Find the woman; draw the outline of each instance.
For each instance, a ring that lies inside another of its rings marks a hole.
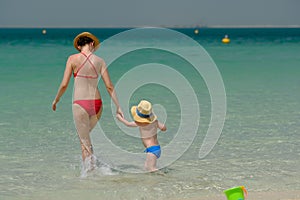
[[[89,32],[83,32],[75,37],[74,42],[74,47],[80,52],[69,56],[67,61],[64,75],[56,96],[52,104],[52,109],[56,111],[56,105],[67,88],[73,72],[74,78],[73,107],[73,115],[78,135],[80,140],[82,152],[82,160],[85,161],[87,157],[92,161],[93,150],[90,137],[90,133],[97,123],[101,116],[102,110],[102,102],[100,93],[97,86],[99,75],[100,75],[105,85],[108,92],[117,108],[117,114],[124,115],[121,109],[105,63],[103,59],[93,54],[93,53],[100,45],[98,38]]]

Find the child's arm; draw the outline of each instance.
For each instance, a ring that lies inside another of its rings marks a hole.
[[[164,123],[163,125],[162,123],[158,121],[158,128],[162,131],[166,131],[167,129],[167,128]]]
[[[122,115],[118,114],[117,113],[116,118],[125,125],[129,127],[137,127],[137,125],[134,121],[130,122],[129,122],[124,118],[120,116]]]

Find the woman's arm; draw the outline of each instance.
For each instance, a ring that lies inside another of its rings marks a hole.
[[[56,96],[52,104],[52,108],[55,112],[56,108],[56,105],[59,101],[62,95],[63,95],[67,88],[72,74],[72,68],[71,61],[70,57],[69,57],[66,64],[66,68],[65,69],[63,78],[59,88]]]
[[[100,71],[102,78],[103,81],[109,94],[115,105],[117,109],[117,114],[120,114],[122,118],[124,115],[120,107],[118,99],[113,85],[110,78],[105,62],[103,61],[101,66]]]

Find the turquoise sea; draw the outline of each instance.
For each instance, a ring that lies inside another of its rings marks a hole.
[[[101,49],[113,56],[120,48],[133,47],[143,42],[163,44],[166,39],[171,50],[179,48],[191,58],[199,56],[199,52],[193,52],[191,46],[183,40],[165,37],[135,38],[120,40],[113,46],[106,46],[105,42],[117,34],[131,29],[114,28],[90,29],[47,29],[47,34],[42,34],[42,29],[1,29],[0,31],[0,92],[0,199],[137,199],[185,199],[214,194],[222,194],[223,190],[236,186],[243,185],[250,191],[279,191],[300,190],[300,28],[199,28],[199,33],[195,34],[193,29],[171,29],[190,38],[200,45],[217,66],[223,82],[226,94],[226,116],[222,133],[215,146],[206,157],[199,159],[199,150],[210,124],[212,102],[205,82],[187,61],[169,52],[148,48],[127,53],[108,66],[113,83],[119,83],[118,89],[136,85],[135,89],[127,100],[121,102],[125,116],[130,119],[128,106],[134,105],[142,98],[147,98],[157,105],[159,119],[165,121],[168,128],[167,133],[159,133],[159,140],[162,146],[166,146],[176,139],[176,134],[180,127],[190,126],[189,122],[181,123],[183,107],[176,91],[167,86],[162,86],[154,80],[166,80],[173,85],[174,76],[158,71],[151,73],[146,72],[122,82],[124,76],[137,66],[149,63],[159,63],[173,68],[187,80],[192,87],[199,104],[184,104],[196,112],[199,105],[199,124],[191,144],[186,145],[185,140],[179,141],[174,151],[162,151],[165,157],[182,150],[182,154],[169,165],[163,167],[161,175],[125,172],[136,165],[129,160],[123,162],[129,164],[116,167],[126,171],[106,168],[101,167],[86,176],[82,176],[81,150],[72,118],[72,104],[73,78],[56,111],[51,111],[51,105],[63,75],[66,60],[70,54],[76,53],[72,43],[74,36],[83,31],[89,31],[99,37],[103,44],[98,53],[101,57]],[[99,84],[104,104],[104,110],[99,125],[113,144],[128,152],[143,153],[144,148],[138,138],[126,132],[132,132],[116,123],[112,114],[109,96],[100,79]],[[101,149],[106,145],[97,139],[97,128],[93,133],[95,137],[96,156],[101,160],[122,160],[122,156],[115,154],[101,158]],[[220,41],[227,33],[232,41],[228,44],[224,44]],[[139,86],[140,81],[150,79],[155,81]],[[164,156],[158,162],[164,163]],[[174,88],[182,89],[174,83]],[[122,91],[116,91],[121,95]]]

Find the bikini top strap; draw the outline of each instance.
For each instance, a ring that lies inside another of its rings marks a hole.
[[[88,56],[84,53],[83,52],[79,52],[86,57],[86,58],[82,64],[81,64],[76,73],[74,73],[74,77],[75,77],[79,76],[77,77],[90,78],[98,78],[98,74],[96,69],[94,65],[91,61],[90,59],[89,59],[92,54],[91,52]],[[96,74],[96,76],[89,76],[79,75],[78,73],[83,67],[86,63],[87,62],[89,62],[91,65]]]

